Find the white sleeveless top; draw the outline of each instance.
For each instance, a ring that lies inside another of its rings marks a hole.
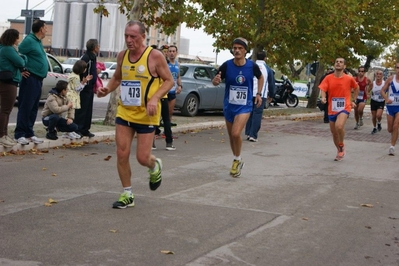
[[[381,95],[381,90],[385,83],[384,81],[379,85],[376,84],[376,81],[373,81],[372,94],[372,95],[371,99],[378,102],[384,102],[384,98]]]

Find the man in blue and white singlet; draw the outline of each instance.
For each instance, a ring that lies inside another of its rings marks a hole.
[[[174,85],[170,91],[168,93],[169,111],[169,115],[171,123],[172,123],[172,117],[175,105],[176,99],[176,94],[180,93],[182,89],[182,85],[180,77],[180,68],[179,64],[177,60],[177,54],[178,48],[174,45],[170,45],[168,49],[168,65],[174,80]]]
[[[381,90],[381,95],[385,100],[386,105],[387,109],[386,111],[387,115],[387,129],[390,134],[391,132],[391,145],[389,149],[389,155],[394,155],[394,151],[396,142],[398,138],[399,120],[399,62],[396,62],[395,67],[395,75],[390,76],[385,82],[385,83]]]
[[[236,38],[233,42],[232,51],[234,58],[223,63],[218,70],[218,73],[211,82],[216,86],[223,80],[225,80],[225,84],[224,106],[223,110],[231,147],[234,157],[233,164],[229,174],[238,178],[241,174],[241,168],[245,165],[241,158],[241,154],[242,140],[241,135],[255,103],[259,107],[262,102],[262,90],[264,78],[257,64],[252,61],[245,58],[248,48],[248,43],[246,39],[242,38]],[[255,101],[253,101],[253,79],[255,76],[258,80],[258,89],[256,95]]]

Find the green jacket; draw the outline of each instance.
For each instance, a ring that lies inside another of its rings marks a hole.
[[[28,60],[26,67],[30,73],[32,73],[42,78],[46,78],[49,66],[48,63],[47,56],[42,45],[41,40],[36,37],[33,33],[28,34],[19,45],[19,52],[27,56]]]
[[[27,58],[25,55],[19,54],[13,46],[7,46],[0,44],[0,70],[3,71],[11,71],[13,74],[13,81],[17,83],[19,83],[20,82],[22,78],[20,70],[21,69],[26,66]]]

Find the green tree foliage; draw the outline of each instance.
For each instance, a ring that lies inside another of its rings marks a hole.
[[[399,37],[399,4],[397,0],[264,0],[220,0],[216,2],[212,0],[151,0],[143,2],[141,13],[139,19],[148,25],[160,27],[166,34],[173,33],[178,25],[185,22],[188,27],[198,29],[203,27],[205,32],[215,38],[214,46],[218,49],[230,49],[233,39],[240,36],[248,40],[251,48],[255,50],[264,49],[268,55],[268,64],[277,67],[284,73],[294,73],[299,70],[293,66],[294,60],[300,60],[303,67],[308,62],[320,61],[320,66],[331,66],[337,56],[347,59],[348,67],[357,68],[360,63],[360,57],[364,56],[370,61],[379,56],[383,48],[393,43]],[[134,1],[126,0],[118,0],[121,12],[128,14],[133,7]],[[318,94],[317,80],[321,78],[316,75],[316,83],[308,106],[314,108]],[[317,71],[318,75],[322,75],[324,71]]]

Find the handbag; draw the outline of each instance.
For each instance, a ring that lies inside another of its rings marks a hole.
[[[7,82],[12,82],[13,80],[13,75],[12,71],[6,70],[4,71],[0,71],[0,81]]]

